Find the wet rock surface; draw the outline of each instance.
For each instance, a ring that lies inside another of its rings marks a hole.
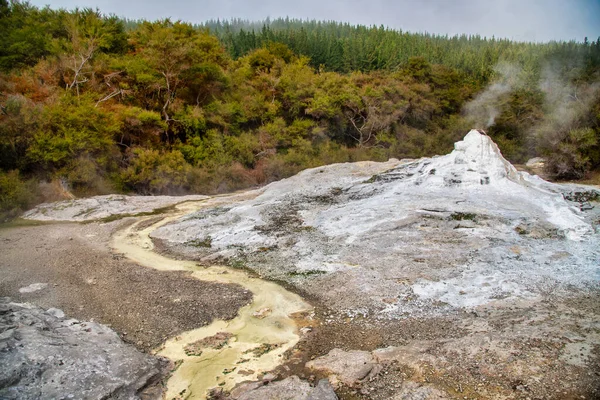
[[[42,204],[24,214],[22,218],[41,221],[88,221],[106,218],[114,219],[134,215],[158,212],[163,209],[185,201],[195,201],[207,199],[208,196],[199,195],[177,196],[138,196],[116,195],[107,195],[103,196],[97,196],[90,198],[78,199]]]
[[[56,309],[50,312],[31,305],[13,303],[7,298],[1,298],[0,306],[0,399],[119,399],[160,398],[143,392],[148,386],[159,382],[166,372],[167,361],[140,352],[133,347],[124,343],[115,332],[105,326],[92,322],[84,322],[65,318]]]

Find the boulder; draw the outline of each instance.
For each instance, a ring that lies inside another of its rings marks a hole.
[[[354,350],[352,351],[344,351],[340,349],[333,349],[325,356],[320,357],[307,363],[306,367],[315,371],[330,375],[330,381],[338,381],[348,386],[353,386],[368,375],[376,364],[371,352]]]
[[[238,400],[337,400],[335,393],[327,380],[321,380],[316,387],[312,387],[308,382],[300,380],[298,376],[291,376],[281,381],[273,382],[263,386],[258,386],[255,384],[248,384],[242,387],[250,389],[242,393],[237,390],[232,391],[232,398]]]
[[[0,299],[0,306],[0,398],[5,399],[138,399],[142,391],[163,377],[167,365],[166,361],[143,353],[122,341],[114,331],[101,324],[65,319],[64,314],[55,309],[49,311],[27,304],[12,303],[7,299]],[[154,397],[163,394],[155,391]]]

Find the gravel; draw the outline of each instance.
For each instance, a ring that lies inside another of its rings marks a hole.
[[[107,244],[111,233],[120,223],[114,222],[109,224],[96,223],[84,224],[66,223],[47,225],[0,228],[0,296],[7,296],[18,302],[30,302],[46,308],[53,307],[64,310],[67,315],[82,320],[94,320],[110,326],[118,332],[124,340],[132,343],[140,349],[149,350],[162,344],[164,340],[185,331],[206,325],[214,319],[230,319],[235,317],[239,308],[251,301],[252,294],[237,285],[202,282],[183,272],[163,272],[139,266],[111,253]],[[32,291],[19,291],[33,284],[40,290]]]

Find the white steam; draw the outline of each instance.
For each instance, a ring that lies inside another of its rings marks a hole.
[[[521,77],[521,68],[508,63],[500,63],[494,68],[497,78],[494,82],[478,95],[463,108],[467,118],[478,128],[484,127],[487,128],[494,124],[495,120],[501,111],[501,105],[508,97],[512,90],[523,85],[523,81]]]
[[[559,72],[564,69],[562,65],[556,64],[548,64],[543,67],[540,80],[537,88],[544,93],[544,107],[545,111],[543,120],[534,129],[535,134],[544,136],[552,142],[560,142],[565,136],[569,130],[578,128],[577,124],[588,112],[594,101],[596,101],[600,93],[600,82],[588,83],[577,85],[573,84]]]
[[[544,94],[544,118],[532,129],[531,133],[536,134],[555,136],[555,140],[563,140],[565,131],[576,128],[577,123],[589,112],[590,108],[600,95],[600,80],[593,83],[588,82],[577,85],[571,83],[574,77],[580,75],[580,60],[569,60],[569,63],[547,63],[542,67],[539,80],[534,87]],[[526,83],[525,73],[521,68],[512,64],[502,63],[495,66],[496,80],[466,105],[463,110],[466,118],[476,127],[483,127],[487,128],[493,125],[500,114],[512,91],[525,87]]]

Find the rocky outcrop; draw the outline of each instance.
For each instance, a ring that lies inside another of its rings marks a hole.
[[[62,201],[58,202],[42,204],[27,212],[22,216],[26,219],[45,221],[91,221],[110,217],[115,218],[121,216],[144,214],[157,212],[164,208],[188,201],[197,201],[207,199],[207,196],[199,195],[177,196],[138,196],[116,195],[107,195],[88,198]]]
[[[126,344],[108,327],[92,322],[82,322],[72,319],[65,319],[62,311],[55,309],[45,310],[31,305],[11,303],[8,299],[1,299],[0,304],[0,386],[0,399],[138,399],[142,391],[162,378],[166,366],[164,360],[145,354]],[[146,399],[152,398],[151,392],[147,392]],[[153,397],[161,396],[159,390]]]
[[[495,143],[486,135],[474,130],[457,143],[451,154],[416,160],[339,164],[307,170],[291,178],[268,185],[258,197],[216,208],[206,208],[156,230],[152,236],[173,251],[209,264],[218,261],[249,268],[268,278],[286,281],[350,317],[368,314],[387,319],[403,318],[410,315],[437,316],[455,312],[457,308],[471,308],[499,301],[531,300],[540,296],[547,287],[567,290],[597,285],[600,250],[597,197],[586,195],[584,205],[581,196],[570,194],[597,190],[590,187],[554,184],[515,169],[501,154]],[[208,240],[211,246],[198,247],[196,243]]]
[[[306,363],[305,367],[319,374],[327,376],[329,382],[335,387],[342,387],[360,389],[361,393],[369,393],[369,389],[365,384],[372,380],[376,380],[378,375],[390,365],[402,365],[413,371],[420,371],[422,363],[433,362],[432,357],[426,353],[426,348],[417,346],[391,347],[374,350],[373,352],[361,351],[344,351],[340,349],[333,349],[326,355]],[[402,384],[395,387],[399,388],[392,400],[442,400],[449,399],[448,395],[432,386],[420,384],[406,379]]]

